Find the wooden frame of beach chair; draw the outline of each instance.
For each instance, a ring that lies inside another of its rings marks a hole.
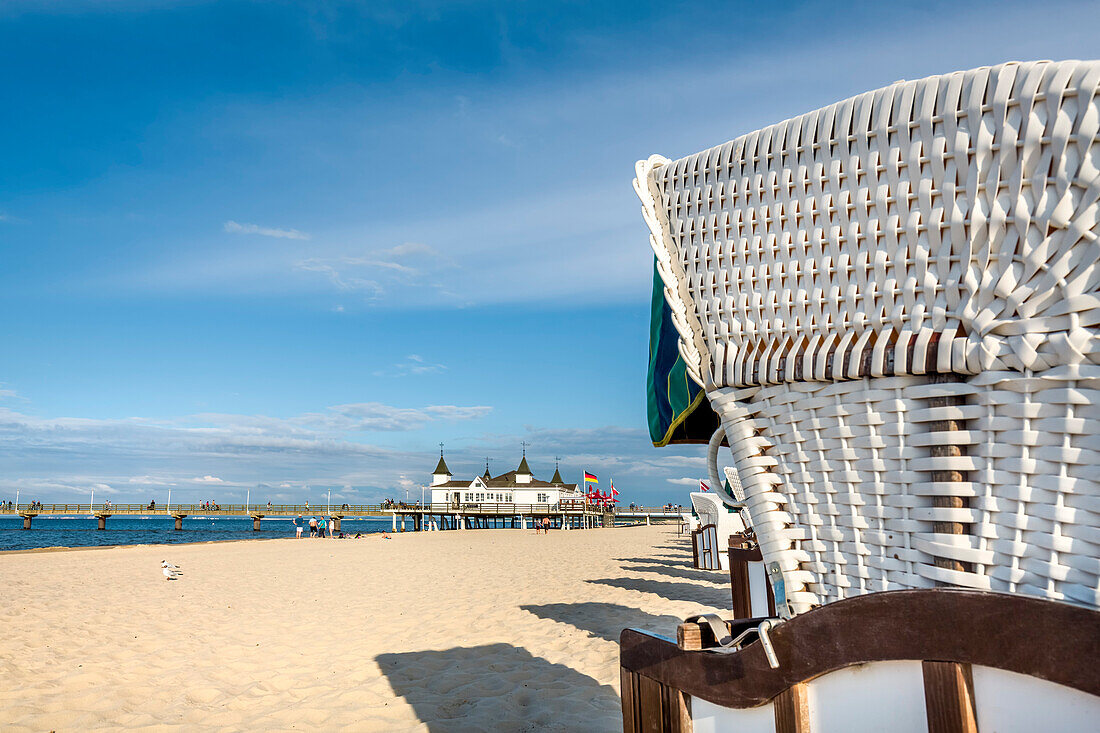
[[[754,540],[744,533],[739,533],[728,537],[728,551],[733,619],[743,619],[757,617],[774,617],[776,613],[774,596],[766,574],[760,549]]]
[[[693,554],[693,565],[694,569],[715,570],[720,570],[717,529],[714,524],[702,524],[697,530],[693,530],[691,534]]]
[[[621,633],[621,684],[625,732],[650,731],[735,730],[739,733],[886,730],[899,732],[974,733],[979,730],[1088,730],[1094,725],[1100,706],[1100,668],[1095,663],[1100,637],[1100,613],[1072,605],[1022,596],[973,591],[938,589],[869,594],[822,606],[775,627],[768,636],[779,665],[773,669],[759,640],[729,655],[702,650],[715,641],[705,624],[679,629],[680,642],[629,628]],[[728,622],[731,634],[751,628],[762,619]]]
[[[700,527],[692,533],[694,567],[698,569],[717,570],[728,570],[728,558],[725,551],[730,536],[741,532],[746,528],[739,513],[732,512],[725,502],[714,492],[693,492],[690,496],[694,512],[698,515]]]
[[[1096,613],[1100,598],[1100,388],[1100,62],[1006,64],[892,85],[757,131],[676,162],[656,156],[638,163],[635,183],[689,374],[705,389],[731,453],[753,530],[783,615],[817,613],[832,603],[888,591],[952,588],[1030,596]]]

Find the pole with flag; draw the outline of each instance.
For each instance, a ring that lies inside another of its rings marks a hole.
[[[597,476],[586,471],[584,473],[584,486],[586,497],[589,503],[594,504],[596,503],[596,499],[599,495],[599,491],[589,486],[593,484],[599,485]]]
[[[700,478],[700,491],[703,492],[708,492],[710,489],[708,485],[702,480]]]

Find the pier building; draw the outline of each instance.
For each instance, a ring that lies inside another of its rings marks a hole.
[[[491,476],[487,462],[484,474],[468,479],[455,479],[448,468],[441,450],[440,458],[432,475],[431,500],[432,504],[457,505],[476,503],[498,503],[536,505],[560,505],[563,501],[583,503],[583,496],[577,485],[564,482],[557,467],[550,482],[534,478],[524,452],[519,465],[516,469],[497,476]]]

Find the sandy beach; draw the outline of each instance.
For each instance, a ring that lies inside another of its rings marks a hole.
[[[694,613],[729,608],[728,581],[723,574],[691,569],[689,540],[666,526],[535,533],[521,530],[450,531],[347,540],[286,540],[8,554],[0,556],[0,707],[4,730],[168,729],[281,730],[621,730],[617,638],[623,626],[638,626],[673,635],[678,620]],[[158,565],[165,557],[185,571],[179,581],[165,581]]]

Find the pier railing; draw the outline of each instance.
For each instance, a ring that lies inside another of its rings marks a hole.
[[[316,515],[351,516],[401,514],[416,514],[481,513],[507,515],[584,512],[594,514],[606,513],[608,509],[574,502],[532,504],[473,502],[430,503],[406,502],[355,505],[267,504],[154,504],[91,504],[84,503],[47,504],[0,504],[0,514],[82,515],[95,514],[143,515],[266,516]]]

